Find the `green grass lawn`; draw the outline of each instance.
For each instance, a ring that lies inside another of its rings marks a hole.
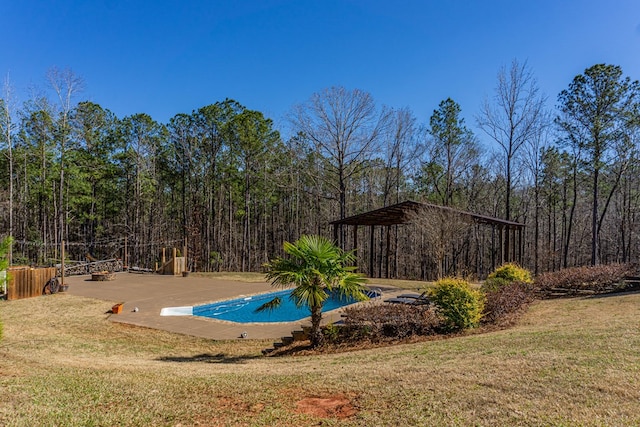
[[[514,328],[494,332],[338,354],[290,357],[262,357],[260,351],[270,342],[249,340],[213,341],[109,322],[103,302],[64,294],[0,303],[0,317],[4,324],[4,338],[0,345],[0,426],[302,426],[313,425],[338,426],[505,426],[509,425],[554,426],[640,426],[640,293],[597,298],[536,302]],[[299,403],[306,398],[341,398],[350,411],[312,415],[300,411]]]

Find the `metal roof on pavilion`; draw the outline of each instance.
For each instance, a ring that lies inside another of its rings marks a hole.
[[[354,225],[385,226],[401,224],[407,224],[413,222],[417,213],[432,210],[438,210],[444,212],[450,212],[457,215],[470,218],[473,222],[497,226],[501,228],[512,229],[520,229],[524,228],[524,224],[483,215],[476,214],[456,209],[449,207],[417,202],[409,200],[404,202],[363,213],[339,220],[332,221],[330,225]]]

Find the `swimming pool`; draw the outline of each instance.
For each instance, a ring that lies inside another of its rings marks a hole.
[[[240,323],[255,323],[288,322],[297,321],[310,316],[309,308],[305,306],[299,308],[289,299],[292,289],[256,295],[192,307],[192,315]],[[358,302],[352,299],[340,299],[338,295],[332,295],[323,306],[323,313]],[[266,302],[271,300],[278,296],[281,300],[281,306],[271,311],[267,310],[256,314],[255,310]],[[371,298],[379,297],[378,291],[367,291],[367,295]]]

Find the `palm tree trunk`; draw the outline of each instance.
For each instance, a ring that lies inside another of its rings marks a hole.
[[[322,308],[321,304],[316,306],[311,307],[311,323],[312,321],[311,330],[311,334],[310,339],[312,347],[318,347],[322,345],[324,340],[324,337],[320,328],[320,325],[322,317]]]

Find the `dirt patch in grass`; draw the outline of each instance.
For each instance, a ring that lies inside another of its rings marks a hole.
[[[297,402],[296,407],[296,412],[302,414],[312,415],[316,417],[325,418],[332,418],[343,419],[348,418],[358,413],[348,396],[338,394],[336,395],[325,397],[307,397]]]

